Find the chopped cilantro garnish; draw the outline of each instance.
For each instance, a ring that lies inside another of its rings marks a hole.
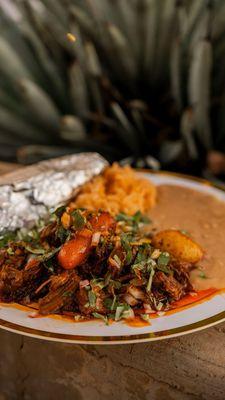
[[[9,242],[15,240],[16,238],[16,233],[8,232],[10,233],[5,234],[4,236],[0,236],[0,248],[2,248],[6,246]]]
[[[59,207],[53,212],[53,215],[55,215],[59,218],[61,218],[61,217],[66,210],[66,206],[64,205]]]
[[[150,223],[150,219],[146,216],[145,216],[139,211],[137,211],[133,216],[129,216],[124,213],[120,213],[116,216],[116,220],[120,222],[125,222],[132,227],[134,233],[135,232],[136,232],[139,226],[139,224],[145,224]]]
[[[170,261],[170,255],[168,253],[164,252],[162,252],[158,258],[157,261],[157,269],[165,273],[170,274],[172,272],[168,266],[168,265]]]
[[[108,324],[108,320],[107,316],[105,316],[96,312],[92,313],[93,317],[97,319],[100,319],[104,321],[107,326]]]
[[[155,274],[155,270],[152,268],[151,268],[148,281],[146,289],[147,292],[150,292],[151,290],[152,283],[154,274]]]
[[[121,282],[114,280],[110,280],[110,286],[112,286],[116,289],[120,289],[122,285]]]
[[[121,306],[117,306],[115,316],[115,321],[119,321],[122,317],[122,316],[124,309],[124,305],[119,305]]]
[[[171,269],[164,265],[157,265],[156,268],[161,271],[167,274],[171,275],[172,273]]]
[[[116,310],[117,306],[117,296],[114,296],[110,309],[111,311]]]
[[[150,318],[149,314],[140,314],[141,319],[142,319],[146,322],[150,322]]]
[[[135,263],[138,263],[148,259],[151,253],[151,249],[152,249],[150,244],[149,243],[145,243],[140,246],[139,245],[138,253],[135,260]]]
[[[43,255],[47,252],[46,251],[44,248],[38,247],[40,248],[36,247],[38,248],[31,247],[31,246],[27,244],[26,246],[25,244],[25,249],[30,253],[38,255]]]
[[[170,261],[170,257],[169,253],[163,252],[159,255],[157,262],[159,267],[160,266],[166,266],[168,265]]]
[[[86,218],[81,214],[80,210],[75,210],[73,211],[72,211],[71,215],[73,219],[73,224],[75,228],[75,229],[79,229],[83,228],[86,222]]]
[[[131,268],[131,269],[135,271],[135,270],[139,270],[139,271],[144,269],[146,265],[146,261],[141,261],[141,262],[133,264]]]
[[[105,281],[104,279],[105,285],[106,286],[108,286],[109,283],[111,278],[111,274],[112,273],[108,272],[107,273],[105,276]]]
[[[131,262],[133,257],[132,250],[129,240],[131,238],[128,235],[124,234],[121,237],[121,243],[123,248],[126,252],[126,257],[125,261],[126,265],[129,265]]]
[[[95,307],[96,301],[96,296],[94,292],[90,290],[88,292],[88,298],[90,306],[91,307]]]
[[[147,224],[151,222],[151,220],[145,215],[144,215],[139,211],[137,211],[133,216],[134,221],[139,224],[140,223]]]
[[[70,231],[66,229],[62,226],[59,226],[58,230],[57,231],[57,236],[60,240],[61,243],[64,243],[70,236]]]
[[[104,301],[104,306],[108,309],[110,310],[112,305],[113,300],[110,298],[106,298]]]
[[[125,319],[134,317],[134,313],[131,307],[127,304],[121,304],[116,307],[115,320],[115,321],[119,321],[119,320],[124,318]]]
[[[55,248],[54,250],[47,252],[45,254],[38,256],[38,258],[40,261],[41,262],[45,262],[53,257],[54,257],[54,255],[60,250],[60,246],[59,248]]]
[[[53,273],[55,272],[55,268],[53,267],[55,267],[52,259],[48,259],[50,260],[46,260],[43,264],[46,269],[50,272]]]
[[[97,286],[101,289],[103,289],[105,285],[105,283],[103,279],[101,278],[97,278],[99,279],[92,279],[91,282],[91,286]]]
[[[130,222],[132,221],[132,217],[129,216],[121,212],[122,213],[120,213],[116,216],[116,220],[119,221]]]

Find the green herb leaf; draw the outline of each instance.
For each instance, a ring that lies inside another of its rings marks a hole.
[[[120,222],[118,221],[132,222],[132,217],[129,216],[124,213],[120,212],[122,213],[117,214],[116,219],[116,221]]]
[[[150,258],[146,259],[138,263],[133,264],[131,268],[134,270],[136,269],[137,270],[143,270],[148,272],[153,268],[156,266],[156,262]]]
[[[122,285],[120,281],[112,280],[110,282],[110,286],[113,286],[114,288],[119,290],[120,289]]]
[[[94,316],[92,317],[103,320],[107,326],[108,324],[108,320],[107,316],[105,316],[96,312],[92,313],[92,315]]]
[[[117,306],[115,316],[115,321],[119,321],[122,317],[122,316],[124,309],[124,305],[120,306]]]
[[[57,236],[60,240],[61,243],[65,243],[65,242],[70,236],[70,231],[66,229],[62,226],[58,226],[60,227],[57,230]]]
[[[4,235],[0,236],[0,248],[2,248],[6,246],[10,241],[14,241],[16,238],[16,233],[13,233],[9,232]]]
[[[129,242],[130,237],[128,237],[128,235],[123,234],[121,237],[121,244],[123,248],[126,252],[126,257],[125,261],[126,265],[129,265],[131,262],[133,257],[132,250],[131,246]]]
[[[122,314],[121,318],[124,319],[129,319],[134,318],[134,312],[130,306],[129,309],[125,309]]]
[[[171,275],[172,273],[171,269],[163,265],[157,265],[156,268],[161,271],[167,274]]]
[[[38,255],[44,255],[46,252],[46,250],[42,248],[34,248],[29,245],[25,245],[25,249],[30,253]]]
[[[52,258],[59,251],[61,247],[57,247],[59,248],[55,248],[54,250],[47,252],[43,255],[40,255],[38,258],[39,260],[43,262],[48,260]]]
[[[71,215],[73,219],[73,224],[75,228],[75,229],[79,229],[83,228],[86,222],[86,218],[81,214],[80,210],[74,210],[71,214]]]
[[[128,223],[132,225],[132,224],[136,224],[137,225],[140,223],[144,223],[146,224],[151,222],[149,218],[141,213],[142,212],[138,211],[132,216],[129,216],[122,212],[117,215],[116,218],[117,221],[123,221]]]
[[[152,248],[150,244],[149,243],[145,243],[139,246],[139,248],[138,253],[135,260],[135,263],[138,263],[143,261],[149,259],[149,258],[151,254]]]
[[[149,292],[151,291],[152,284],[154,273],[155,275],[155,271],[152,267],[149,275],[148,283],[147,284],[146,291]]]
[[[94,292],[90,290],[89,292],[88,290],[88,298],[90,306],[91,307],[95,307],[96,303],[96,296]]]
[[[144,269],[146,265],[146,261],[141,261],[141,262],[133,264],[131,267],[131,269],[135,271],[135,270],[139,270],[140,271]]]
[[[108,286],[111,278],[111,273],[109,272],[107,272],[106,276],[105,274],[105,279],[104,280],[105,286]]]
[[[46,260],[45,262],[43,262],[44,267],[50,272],[53,273],[55,272],[55,266],[52,259],[48,259],[50,260]]]
[[[99,279],[92,279],[91,282],[90,281],[92,287],[97,286],[101,289],[103,289],[105,285],[105,283],[103,279],[101,278],[97,278]]]
[[[113,302],[114,301],[110,298],[106,298],[104,301],[104,306],[108,309],[110,310]]]
[[[158,266],[166,266],[168,265],[170,261],[170,257],[169,253],[165,252],[162,252],[158,258],[157,260]]]
[[[141,319],[142,319],[146,322],[150,322],[150,318],[149,314],[140,314]]]
[[[115,295],[112,302],[110,309],[112,311],[116,310],[118,304],[117,303],[117,296]]]
[[[64,205],[59,207],[53,212],[53,215],[55,215],[59,218],[61,218],[63,214],[66,210],[66,206]]]
[[[151,221],[148,216],[144,215],[139,211],[137,211],[133,216],[134,221],[139,224],[140,223],[147,224],[151,222]]]

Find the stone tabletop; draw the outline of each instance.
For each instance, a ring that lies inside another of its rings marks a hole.
[[[49,342],[22,336],[0,330],[0,400],[10,400],[24,399],[29,400],[99,400],[103,399],[116,400],[126,399],[131,400],[225,400],[225,323],[196,333],[177,338],[151,343],[113,346],[77,345]]]
[[[135,400],[225,400],[225,322],[200,332],[177,338],[155,342],[140,344],[110,346],[78,345],[49,342],[31,338],[0,330],[0,400]],[[15,168],[14,164],[9,166],[0,164],[0,172],[8,168]]]

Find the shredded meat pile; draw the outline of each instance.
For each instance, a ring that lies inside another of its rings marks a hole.
[[[110,318],[117,321],[123,318],[131,318],[138,314],[146,319],[151,313],[167,310],[173,306],[173,302],[178,300],[193,290],[190,281],[189,274],[194,265],[175,258],[170,254],[153,247],[150,234],[146,235],[142,229],[143,225],[150,222],[139,212],[132,217],[120,213],[115,219],[107,212],[100,211],[92,212],[82,209],[73,210],[65,207],[56,210],[49,224],[41,229],[37,229],[27,237],[19,240],[10,241],[0,249],[0,300],[4,302],[17,302],[24,305],[37,304],[39,314],[44,315],[55,313],[70,315],[77,320],[87,318],[101,318],[106,321]]]

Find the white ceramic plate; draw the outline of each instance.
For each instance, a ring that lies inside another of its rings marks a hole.
[[[225,294],[218,294],[200,303],[197,303],[183,310],[170,315],[165,315],[151,320],[151,325],[140,327],[132,327],[123,322],[119,322],[106,326],[102,321],[76,322],[71,322],[65,319],[59,319],[52,317],[48,317],[33,319],[29,317],[30,311],[20,309],[12,305],[0,304],[0,327],[7,330],[33,337],[56,341],[76,343],[95,344],[120,344],[159,340],[194,332],[216,324],[225,320]],[[158,173],[140,172],[153,181],[156,185],[165,184],[176,184],[195,189],[216,196],[225,202],[225,191],[204,181],[175,174],[167,173]]]

